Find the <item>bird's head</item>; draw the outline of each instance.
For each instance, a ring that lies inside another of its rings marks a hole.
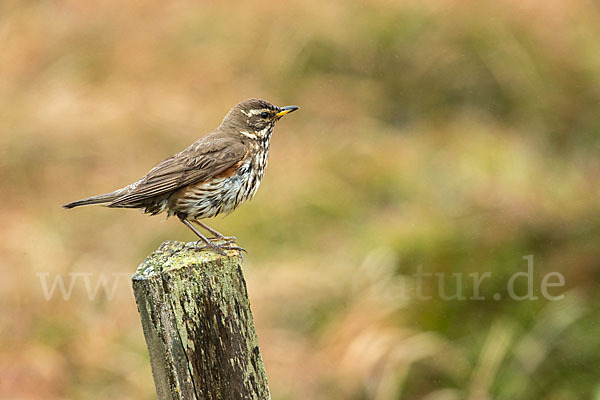
[[[285,115],[298,109],[298,106],[292,106],[278,107],[262,99],[248,99],[238,104],[231,109],[222,122],[221,127],[226,127],[248,138],[255,140],[263,140],[269,138],[273,130],[275,123]]]

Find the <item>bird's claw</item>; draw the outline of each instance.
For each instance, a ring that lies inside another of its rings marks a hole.
[[[227,237],[223,243],[213,243],[211,240],[208,244],[200,240],[196,242],[196,249],[199,250],[209,249],[220,255],[226,256],[225,250],[236,250],[240,252],[247,252],[247,250],[238,246],[229,246],[235,240],[228,240],[231,238]],[[198,245],[202,242],[202,246]]]
[[[247,253],[247,250],[238,246],[221,246],[218,248],[226,250],[236,250],[238,251]]]
[[[213,237],[212,237],[207,238],[212,241],[218,241],[233,242],[237,240],[238,239],[234,236],[215,236]]]

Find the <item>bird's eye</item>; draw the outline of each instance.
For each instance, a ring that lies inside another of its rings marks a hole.
[[[267,112],[263,112],[260,114],[261,118],[266,119],[268,117],[268,113]]]

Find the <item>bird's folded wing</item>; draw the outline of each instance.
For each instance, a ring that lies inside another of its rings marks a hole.
[[[212,140],[208,143],[198,142],[182,152],[163,161],[153,168],[147,175],[131,188],[127,193],[108,204],[108,207],[136,207],[153,197],[172,192],[184,186],[206,180],[222,173],[244,159],[247,154],[247,148],[243,143],[226,138]]]

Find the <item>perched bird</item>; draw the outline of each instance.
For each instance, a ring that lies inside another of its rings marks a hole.
[[[206,244],[201,248],[209,248],[222,255],[226,249],[245,250],[233,245],[236,237],[226,237],[199,220],[231,212],[244,202],[254,196],[264,175],[270,144],[271,135],[277,121],[285,115],[299,109],[297,106],[277,107],[262,99],[248,99],[234,106],[225,117],[220,126],[182,151],[162,161],[136,182],[113,192],[91,197],[65,204],[63,207],[68,209],[84,205],[103,204],[112,208],[140,208],[146,213],[155,215],[166,211],[169,217],[175,215]],[[209,239],[194,226],[193,222],[215,236]]]

